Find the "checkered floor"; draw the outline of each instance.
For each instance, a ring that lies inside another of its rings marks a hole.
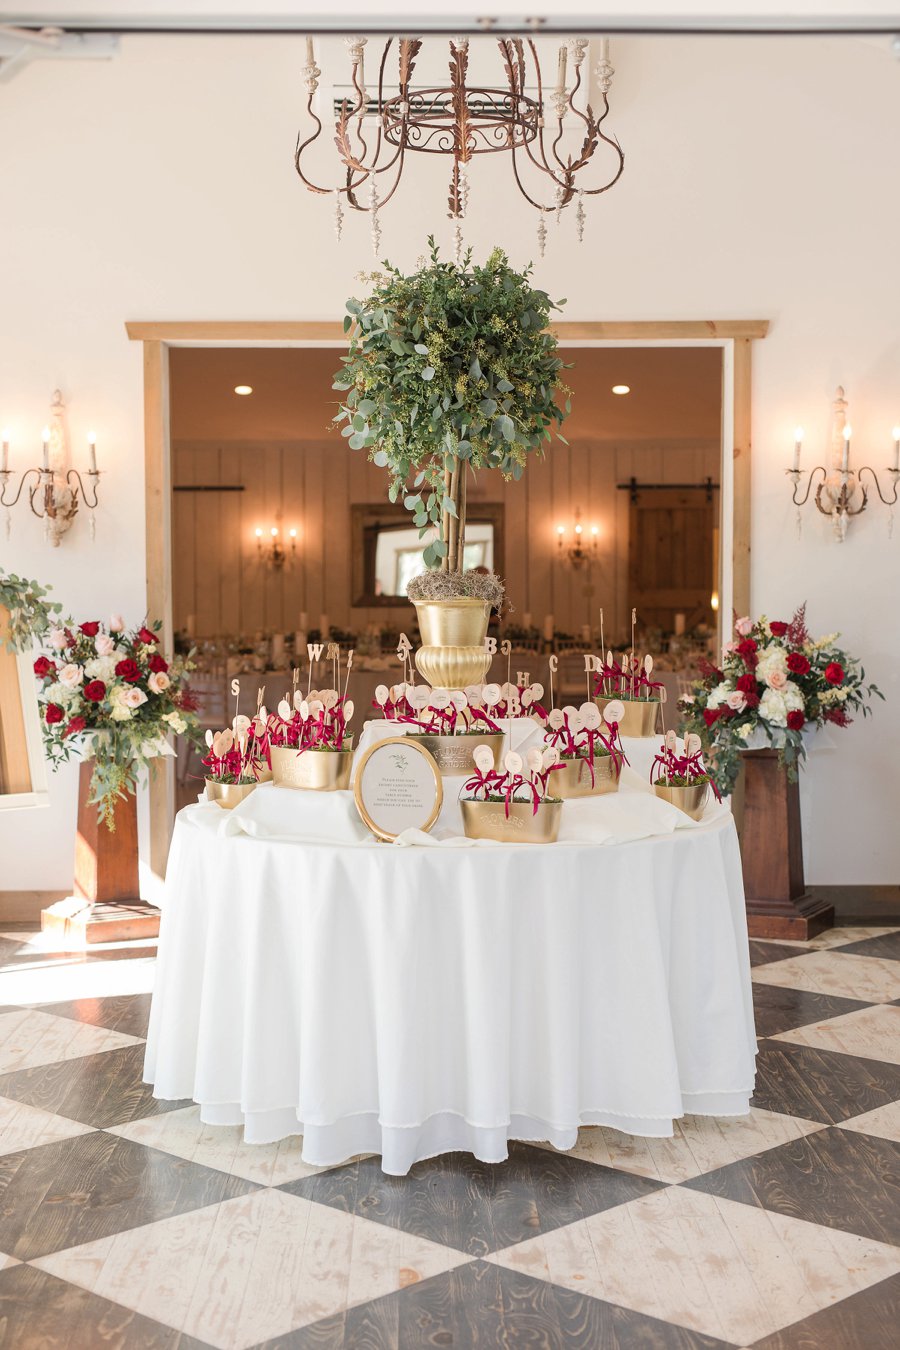
[[[900,929],[841,929],[807,944],[752,942],[760,1051],[758,1089],[749,1119],[685,1119],[673,1140],[636,1140],[607,1129],[586,1129],[572,1153],[515,1144],[507,1164],[492,1168],[456,1154],[419,1165],[407,1179],[385,1177],[372,1157],[322,1171],[303,1165],[297,1139],[265,1148],[243,1146],[237,1130],[204,1128],[189,1103],[155,1103],[140,1081],[154,950],[104,949],[79,958],[43,951],[19,931],[0,936],[0,1348],[161,1349],[410,1350],[414,1347],[581,1347],[586,1350],[752,1347],[767,1350],[897,1350],[900,1319]]]

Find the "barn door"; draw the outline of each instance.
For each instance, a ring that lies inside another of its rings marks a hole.
[[[717,497],[705,487],[637,490],[631,499],[629,521],[629,601],[637,610],[642,625],[674,631],[676,613],[685,613],[688,632],[702,621],[714,627],[715,617],[711,602],[716,587]]]

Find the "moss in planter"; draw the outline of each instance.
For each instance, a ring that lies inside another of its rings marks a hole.
[[[440,601],[462,598],[476,598],[496,609],[500,609],[504,596],[504,583],[496,574],[471,571],[450,572],[437,569],[430,569],[408,582],[407,597],[414,602]]]
[[[673,775],[667,778],[662,777],[656,780],[655,786],[672,787],[694,787],[703,785],[710,781],[709,775],[706,774],[690,778],[680,775]]]

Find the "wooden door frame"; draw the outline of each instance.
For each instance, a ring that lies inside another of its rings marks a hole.
[[[723,617],[729,604],[746,614],[750,607],[751,374],[753,341],[765,338],[769,328],[768,320],[563,322],[551,326],[562,344],[578,346],[615,345],[651,346],[712,345],[723,349],[722,522],[730,524],[731,551],[722,550],[719,592]],[[278,321],[138,321],[125,323],[128,339],[143,343],[147,607],[149,615],[162,619],[164,640],[172,646],[171,492],[171,455],[169,429],[169,349],[178,346],[342,346],[347,342],[341,323]],[[150,778],[150,870],[157,877],[164,875],[174,804],[174,774],[171,760],[162,760]]]

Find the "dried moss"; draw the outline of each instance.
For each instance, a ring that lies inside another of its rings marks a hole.
[[[474,571],[452,572],[432,568],[411,580],[407,589],[408,598],[412,601],[448,600],[463,597],[477,598],[499,610],[504,598],[504,583],[495,573]]]

